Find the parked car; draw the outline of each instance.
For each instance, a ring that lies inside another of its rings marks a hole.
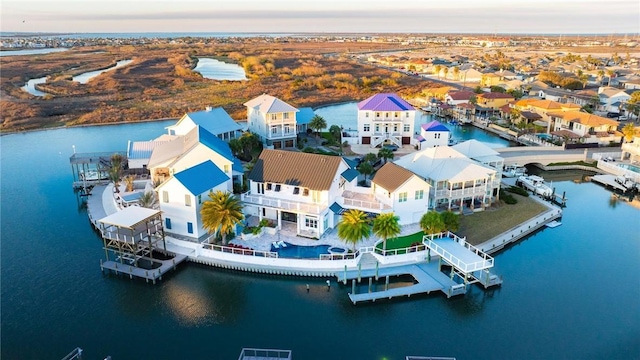
[[[382,149],[383,148],[386,149],[390,149],[392,151],[396,151],[400,148],[397,145],[393,144],[386,144],[388,145],[383,145]]]
[[[620,113],[612,112],[608,112],[607,115],[608,118],[616,118],[620,117]]]

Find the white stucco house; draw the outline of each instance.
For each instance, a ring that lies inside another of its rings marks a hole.
[[[171,178],[159,185],[156,189],[159,196],[159,201],[165,230],[170,233],[195,238],[201,238],[207,236],[207,232],[203,227],[200,212],[203,202],[207,200],[210,191],[228,191],[229,176],[211,161],[208,160],[194,166],[175,173]]]
[[[429,123],[421,125],[420,133],[417,137],[419,144],[420,149],[424,149],[432,147],[447,146],[451,137],[451,134],[449,129],[438,121],[435,120]]]
[[[243,104],[247,107],[247,121],[248,130],[258,136],[267,148],[281,149],[282,148],[294,148],[296,144],[298,130],[297,127],[296,115],[299,110],[283,101],[270,95],[263,94]]]
[[[288,151],[264,149],[249,176],[250,191],[242,195],[245,213],[250,216],[256,216],[261,219],[271,219],[278,228],[294,227],[297,235],[319,239],[326,231],[335,227],[340,220],[342,214],[349,209],[359,209],[373,217],[377,214],[394,211],[400,218],[400,224],[416,223],[429,207],[429,184],[413,173],[391,163],[386,164],[379,170],[372,182],[371,187],[358,186],[357,180],[358,172],[344,159],[340,157]]]
[[[424,179],[430,186],[429,201],[430,207],[438,210],[469,211],[477,211],[482,210],[494,201],[493,186],[497,179],[497,171],[470,159],[460,152],[450,146],[439,146],[441,147],[428,148],[402,157],[394,162],[395,164],[407,169]]]
[[[554,131],[567,130],[574,134],[578,135],[583,143],[597,143],[600,145],[608,145],[612,142],[621,142],[623,134],[617,130],[619,122],[611,119],[587,113],[576,111],[568,111],[564,112],[554,112],[548,114],[553,121]]]
[[[213,107],[207,107],[202,111],[187,113],[173,125],[166,127],[169,135],[185,135],[197,126],[201,126],[209,132],[217,136],[221,139],[228,142],[231,139],[240,137],[242,133],[242,127],[230,117],[226,111],[221,107],[211,108]]]
[[[380,93],[372,96],[358,103],[358,117],[357,115],[359,138],[359,143],[369,145],[373,148],[385,144],[394,144],[400,147],[404,144],[410,144],[414,134],[414,126],[416,114],[415,108],[395,93]]]

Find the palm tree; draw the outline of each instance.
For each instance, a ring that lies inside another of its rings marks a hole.
[[[315,115],[310,121],[308,125],[308,127],[316,131],[316,136],[318,139],[319,135],[319,132],[323,129],[327,127],[327,125],[326,121],[323,117],[319,115]]]
[[[456,80],[459,80],[459,76],[460,70],[458,66],[454,66],[452,69],[452,71],[453,75]]]
[[[381,148],[378,152],[377,157],[380,159],[384,159],[384,163],[386,164],[388,159],[393,159],[394,157],[393,151],[391,149],[387,148]]]
[[[249,161],[252,159],[252,154],[255,149],[261,150],[262,144],[259,138],[254,134],[250,132],[246,132],[240,137],[239,141],[242,149],[244,160]]]
[[[118,193],[120,192],[119,187],[120,176],[120,172],[119,169],[112,167],[113,168],[109,169],[108,176],[109,179],[114,185],[115,192]]]
[[[447,75],[449,71],[449,68],[447,67],[443,67],[444,78],[447,79]]]
[[[375,163],[378,158],[376,154],[372,153],[368,153],[363,157],[363,161],[366,162],[370,163],[372,165]]]
[[[440,218],[441,218],[446,230],[453,231],[455,231],[454,232],[458,230],[460,225],[459,215],[454,213],[450,211],[446,211],[440,214]]]
[[[441,65],[436,65],[433,67],[434,73],[438,76],[438,80],[440,77],[440,71],[442,67]]]
[[[632,122],[630,122],[624,126],[622,130],[622,132],[624,135],[624,140],[627,142],[631,142],[636,134],[636,130]]]
[[[236,225],[240,223],[244,218],[242,211],[242,206],[238,198],[234,196],[229,192],[218,191],[214,192],[209,191],[209,200],[204,201],[200,212],[202,219],[203,227],[210,233],[214,233],[219,231],[222,237],[222,244],[226,246],[226,236],[233,231]]]
[[[421,228],[425,234],[433,234],[443,232],[446,228],[444,222],[440,214],[434,211],[429,211],[422,216],[419,223]]]
[[[141,196],[139,200],[140,207],[141,206],[145,208],[154,208],[156,204],[156,197],[153,191],[145,191]]]
[[[597,73],[598,77],[598,80],[601,85],[601,83],[604,77],[605,73],[605,71],[603,70],[599,70]]]
[[[614,75],[615,75],[615,71],[611,69],[610,69],[606,71],[606,73],[608,77],[608,86],[611,86],[611,81]]]
[[[365,176],[365,183],[367,179],[367,175],[371,175],[374,171],[373,165],[367,161],[363,161],[357,168],[358,171]]]
[[[124,177],[124,182],[126,186],[126,191],[129,192],[133,191],[134,189],[134,183],[135,177],[131,175]]]
[[[353,244],[353,250],[355,253],[355,247],[358,242],[365,238],[369,237],[371,233],[371,228],[368,222],[367,216],[363,211],[355,209],[347,210],[342,216],[342,220],[337,224],[338,232],[338,237],[345,241],[345,242]]]
[[[399,217],[392,213],[382,213],[377,216],[373,221],[373,233],[377,236],[383,239],[383,250],[387,251],[386,250],[386,243],[387,239],[397,237],[401,231],[399,223]]]

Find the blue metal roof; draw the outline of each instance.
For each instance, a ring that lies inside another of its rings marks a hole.
[[[218,135],[224,133],[236,131],[240,131],[242,127],[232,119],[226,111],[222,107],[218,107],[212,109],[194,112],[186,114],[195,124],[203,127],[208,131],[215,135]]]
[[[341,215],[347,210],[343,208],[336,202],[335,202],[330,206],[330,210],[335,214],[337,215]]]
[[[358,164],[355,160],[344,157],[343,158],[343,159],[347,164],[350,168],[354,169],[357,168]]]
[[[440,132],[442,131],[449,132],[450,130],[445,126],[439,122],[434,120],[435,121],[429,122],[431,123],[424,124],[421,126],[423,130],[428,131]]]
[[[244,173],[244,169],[240,160],[236,158],[235,157],[233,161],[232,168],[233,170],[239,172]]]
[[[175,174],[174,177],[184,185],[191,194],[198,195],[219,185],[229,180],[228,176],[211,161],[207,159],[207,161],[187,169]]]
[[[345,170],[341,175],[344,179],[350,182],[351,181],[357,177],[359,173],[358,171],[352,168],[351,169]]]
[[[235,157],[234,157],[228,144],[201,126],[198,127],[199,142],[203,144],[211,149],[228,160],[234,162]]]
[[[308,124],[315,115],[315,114],[312,108],[308,107],[303,107],[305,108],[300,108],[298,113],[296,115],[296,124],[299,125]]]

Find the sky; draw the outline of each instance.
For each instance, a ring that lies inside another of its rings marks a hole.
[[[640,0],[404,0],[400,1],[380,0],[233,0],[229,1],[159,0],[0,0],[0,31],[5,32],[200,32],[240,32],[285,33],[308,32],[336,33],[340,32],[381,33],[385,32],[406,33],[501,33],[579,34],[590,33],[625,34],[636,36],[640,31]]]

